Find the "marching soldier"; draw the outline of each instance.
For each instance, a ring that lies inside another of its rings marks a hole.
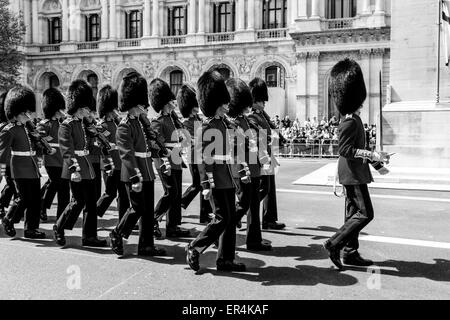
[[[131,206],[110,234],[112,250],[119,255],[123,255],[123,238],[127,239],[140,218],[139,232],[138,255],[149,256],[158,256],[165,255],[165,250],[154,247],[154,181],[155,177],[152,165],[152,147],[149,141],[155,137],[150,137],[150,129],[141,118],[146,117],[149,104],[147,82],[140,74],[133,72],[122,79],[119,90],[119,111],[127,112],[127,116],[121,121],[117,129],[117,144],[122,162],[121,180],[125,183]]]
[[[253,101],[252,112],[248,115],[248,119],[253,126],[258,128],[259,139],[266,138],[264,143],[267,147],[267,151],[271,158],[270,162],[263,167],[261,171],[262,175],[261,177],[260,198],[263,203],[263,215],[262,228],[279,230],[285,228],[285,223],[278,223],[275,176],[275,169],[278,163],[272,152],[273,139],[272,134],[272,129],[268,117],[266,117],[264,109],[266,100],[268,102],[268,92],[266,83],[261,78],[254,78],[249,84],[250,89],[253,97]]]
[[[362,72],[359,65],[354,60],[346,59],[337,63],[331,70],[330,93],[339,112],[344,118],[339,125],[339,147],[338,174],[339,182],[344,186],[346,212],[344,225],[329,239],[324,243],[324,247],[328,251],[330,259],[339,269],[343,268],[339,252],[343,249],[343,262],[348,265],[365,266],[373,265],[372,261],[362,258],[358,252],[359,245],[358,238],[360,231],[373,219],[374,213],[367,184],[373,181],[369,167],[369,163],[373,163],[374,167],[383,175],[389,172],[382,163],[388,163],[390,156],[386,152],[369,151],[365,149],[365,136],[364,127],[359,114],[366,96],[366,89]]]
[[[5,161],[6,162],[5,179],[6,183],[4,187],[1,192],[0,199],[0,220],[6,215],[5,209],[8,209],[10,202],[13,197],[17,199],[17,194],[13,179],[11,177],[10,162],[7,158]],[[10,123],[6,117],[4,108],[4,104],[7,93],[7,91],[0,94],[0,131]]]
[[[181,211],[182,171],[181,144],[181,137],[178,130],[182,129],[182,125],[174,112],[176,105],[175,97],[166,81],[156,78],[150,84],[149,92],[150,94],[150,104],[158,115],[151,123],[152,128],[157,134],[160,140],[171,153],[168,158],[155,158],[155,164],[164,189],[164,193],[158,202],[155,208],[155,237],[161,237],[158,224],[166,214],[166,237],[185,237],[190,235],[190,231],[180,228],[182,218]]]
[[[44,155],[44,164],[48,177],[48,181],[41,190],[42,196],[41,211],[40,216],[43,221],[47,221],[47,215],[46,210],[50,208],[56,194],[58,195],[57,218],[58,219],[70,201],[70,192],[69,179],[62,179],[62,171],[63,161],[58,142],[58,133],[61,120],[66,116],[63,112],[65,109],[65,100],[60,91],[54,88],[50,88],[43,92],[42,107],[45,119],[40,122],[37,127],[38,131],[45,140],[48,141],[49,145],[58,151],[52,155]]]
[[[103,170],[105,171],[105,192],[97,202],[97,213],[98,217],[102,217],[109,207],[114,199],[117,197],[117,202],[119,217],[119,221],[123,217],[129,207],[129,202],[127,192],[125,187],[125,183],[121,181],[121,162],[119,153],[116,142],[116,138],[117,128],[120,122],[120,118],[116,112],[118,108],[118,92],[110,86],[107,85],[100,89],[97,99],[97,103],[100,120],[100,124],[104,130],[104,134],[108,133],[107,137],[111,147],[109,153],[112,160],[112,164],[108,161],[104,162]]]
[[[238,200],[236,204],[236,220],[239,225],[243,216],[247,215],[247,234],[246,241],[247,249],[253,251],[267,251],[271,250],[271,245],[267,243],[262,242],[260,218],[260,203],[259,192],[261,176],[260,171],[261,167],[260,163],[265,160],[259,160],[256,130],[252,128],[245,113],[251,108],[253,100],[250,90],[246,83],[239,79],[230,78],[226,82],[231,101],[230,100],[228,116],[230,120],[236,127],[236,132],[240,135],[240,139],[245,140],[244,146],[245,146],[244,154],[238,154],[238,171],[235,175],[236,182],[239,186],[237,192]]]
[[[195,140],[197,136],[195,131],[197,127],[201,129],[202,120],[198,114],[199,110],[195,89],[190,84],[184,84],[177,93],[177,101],[180,112],[184,118],[183,125],[185,129],[189,132],[191,138],[190,159],[189,167],[192,178],[192,183],[183,194],[181,200],[181,208],[186,209],[192,201],[202,190],[200,180],[199,165],[199,160],[196,156],[195,144]],[[208,216],[213,212],[209,201],[204,199],[204,197],[200,195],[200,223],[209,223],[211,219]]]
[[[69,87],[67,98],[67,111],[69,115],[60,126],[58,134],[58,139],[63,160],[62,179],[70,179],[70,188],[72,192],[72,199],[59,218],[53,228],[54,234],[54,238],[57,244],[64,246],[66,242],[64,232],[65,229],[72,230],[81,212],[84,208],[82,231],[82,246],[102,247],[107,245],[106,240],[97,238],[96,192],[95,173],[92,164],[88,156],[93,146],[93,138],[88,134],[84,119],[90,117],[91,109],[94,102],[92,88],[83,80],[74,80]]]
[[[27,123],[31,121],[30,117],[36,110],[36,106],[35,93],[30,89],[21,85],[13,87],[8,93],[5,102],[5,110],[6,116],[10,122],[0,133],[0,164],[1,174],[4,175],[6,168],[6,162],[10,160],[11,175],[14,180],[19,199],[14,205],[10,207],[7,214],[2,221],[6,234],[11,237],[15,236],[16,232],[13,224],[19,221],[21,217],[16,217],[25,211],[25,226],[24,237],[32,239],[41,239],[45,238],[45,233],[38,230],[39,226],[40,194],[40,173],[36,153],[42,146],[31,139]],[[57,151],[52,148],[52,152]]]
[[[233,146],[229,136],[228,127],[224,120],[225,114],[228,110],[228,105],[230,97],[222,77],[217,71],[207,71],[198,80],[199,104],[202,111],[208,119],[202,125],[202,147],[203,159],[201,169],[201,181],[203,189],[202,195],[207,199],[212,199],[215,217],[196,238],[186,248],[186,261],[194,271],[199,271],[199,256],[212,244],[219,238],[219,243],[216,263],[218,271],[245,271],[245,264],[235,262],[236,227],[235,216],[235,185],[229,164],[231,160],[230,150]]]

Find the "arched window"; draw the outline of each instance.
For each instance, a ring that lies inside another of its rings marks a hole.
[[[94,73],[92,73],[87,76],[87,81],[91,86],[93,91],[93,95],[96,100],[98,89],[98,76]]]
[[[100,40],[101,34],[101,29],[100,18],[98,14],[93,14],[89,16],[86,16],[86,40],[87,42]]]
[[[57,44],[61,42],[62,40],[62,31],[61,18],[59,17],[53,17],[48,19],[48,39],[49,44]]]
[[[326,16],[328,19],[332,19],[347,18],[356,16],[357,9],[356,6],[356,0],[327,0],[326,11]]]
[[[270,66],[265,69],[265,80],[268,87],[279,87],[284,88],[284,80],[285,76],[284,69],[278,66]]]
[[[58,78],[55,74],[53,74],[48,77],[47,89],[48,88],[56,88],[60,86],[60,82]]]
[[[170,87],[175,96],[176,94],[177,96],[178,91],[181,87],[183,83],[183,72],[180,70],[175,70],[171,72],[170,73]]]
[[[263,2],[263,29],[268,29],[285,28],[287,19],[287,0],[271,0]]]

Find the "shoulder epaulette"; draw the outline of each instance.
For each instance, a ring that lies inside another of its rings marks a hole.
[[[15,126],[15,123],[8,123],[3,129],[3,130],[7,130],[5,131],[9,130]]]
[[[346,114],[345,117],[346,119],[351,118],[353,118],[353,114]]]
[[[63,122],[63,124],[68,124],[72,122],[73,120],[74,122],[74,118],[70,117],[66,118]]]
[[[40,121],[39,124],[44,124],[50,121],[50,119],[44,119]]]

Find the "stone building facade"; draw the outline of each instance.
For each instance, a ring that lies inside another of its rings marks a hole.
[[[11,1],[12,8],[22,13],[27,28],[24,47],[26,58],[23,70],[23,80],[40,94],[49,86],[57,86],[64,92],[72,80],[82,78],[87,79],[96,90],[107,83],[117,86],[124,74],[133,70],[140,72],[149,80],[158,76],[168,81],[175,92],[184,81],[195,83],[202,72],[216,67],[226,77],[238,77],[248,81],[257,76],[265,78],[270,87],[269,114],[298,118],[302,122],[308,119],[330,117],[335,111],[328,96],[328,78],[331,67],[343,57],[351,57],[359,61],[365,76],[368,95],[362,118],[368,123],[376,124],[380,105],[388,101],[386,89],[389,80],[390,40],[390,16],[391,0],[19,0]]]

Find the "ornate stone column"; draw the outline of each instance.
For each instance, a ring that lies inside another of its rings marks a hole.
[[[248,14],[247,29],[250,30],[254,30],[255,28],[255,0],[248,0],[248,11],[247,9]]]
[[[364,124],[369,122],[371,111],[372,106],[370,97],[373,91],[372,92],[371,76],[370,63],[371,49],[364,49],[360,51],[360,62],[359,62],[364,78],[367,94],[367,98],[364,103],[362,108],[360,116]]]
[[[205,17],[205,9],[206,3],[205,5],[205,0],[199,0],[199,20],[198,29],[198,33],[205,33],[205,21],[204,23]]]
[[[151,14],[152,0],[144,0],[143,15],[143,37],[149,37],[152,35],[151,32]]]
[[[25,43],[28,44],[32,43],[32,16],[31,5],[30,0],[24,0],[24,21],[26,28],[25,39]]]
[[[109,20],[110,24],[109,37],[111,39],[116,39],[117,37],[117,15],[116,4],[116,0],[110,0],[110,5]]]
[[[375,14],[385,14],[385,0],[376,0],[375,5]]]
[[[189,0],[188,15],[188,34],[195,34],[196,32],[196,1],[194,0]]]
[[[297,116],[302,122],[306,120],[309,116],[309,111],[307,107],[308,102],[307,99],[307,52],[301,52],[296,54],[296,70],[297,74],[296,93],[296,97],[295,112]]]
[[[236,30],[239,31],[241,31],[245,29],[245,0],[235,0],[237,1],[236,16],[237,26]]]
[[[311,7],[311,18],[319,18],[320,16],[320,0],[312,0]]]
[[[318,99],[319,91],[319,58],[320,52],[308,52],[307,65],[307,80],[308,86],[307,84],[308,91],[307,89],[307,94],[309,98],[308,104],[309,108],[309,116],[312,120],[316,116],[318,121],[319,111]]]
[[[62,0],[62,42],[68,42],[69,40],[69,7],[68,0]]]
[[[289,1],[290,7],[291,8],[287,7],[290,9],[290,15],[291,19],[290,23],[291,25],[295,25],[295,20],[297,19],[298,15],[298,0],[291,0]]]
[[[38,7],[38,1],[32,1],[32,39],[33,43],[39,43],[39,26]]]

